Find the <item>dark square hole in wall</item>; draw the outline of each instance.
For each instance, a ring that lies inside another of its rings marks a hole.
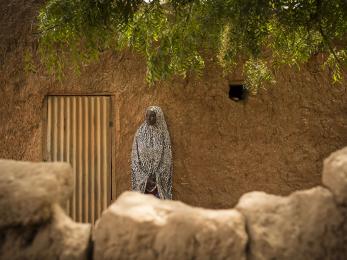
[[[234,101],[241,101],[246,99],[247,95],[247,90],[245,86],[241,84],[232,84],[230,85],[229,86],[229,98],[233,100]]]

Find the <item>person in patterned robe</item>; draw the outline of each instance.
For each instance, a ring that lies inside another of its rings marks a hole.
[[[132,190],[147,194],[152,194],[161,199],[172,199],[172,158],[171,143],[169,134],[163,113],[160,107],[152,106],[147,108],[145,119],[145,122],[140,126],[135,135],[133,143],[131,156],[132,184]]]

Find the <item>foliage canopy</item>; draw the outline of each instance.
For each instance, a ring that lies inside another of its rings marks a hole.
[[[247,86],[254,92],[265,83],[272,80],[271,69],[281,64],[298,65],[305,63],[315,54],[326,53],[326,67],[330,68],[334,81],[342,81],[342,72],[347,63],[347,47],[346,43],[347,27],[347,0],[197,0],[169,0],[165,1],[119,0],[49,0],[39,13],[40,47],[42,60],[53,71],[61,70],[68,60],[78,67],[82,64],[88,63],[98,58],[100,54],[107,50],[133,49],[145,56],[147,67],[146,79],[150,83],[176,75],[186,76],[188,72],[194,71],[199,73],[204,69],[205,53],[212,54],[227,72],[239,63],[243,63]]]

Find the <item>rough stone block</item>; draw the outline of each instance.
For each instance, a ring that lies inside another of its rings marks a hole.
[[[94,259],[98,260],[103,259],[161,259],[165,260],[176,259],[245,259],[245,250],[247,238],[243,216],[237,210],[210,210],[191,207],[180,202],[159,200],[152,196],[133,192],[127,192],[122,194],[118,200],[105,211],[97,223],[93,238],[94,242]]]
[[[52,206],[53,210],[52,219],[46,222],[33,225],[19,226],[6,228],[1,230],[0,250],[0,259],[23,260],[49,260],[53,259],[68,260],[83,260],[88,259],[91,254],[90,238],[91,228],[90,224],[75,223],[65,214],[58,204]]]
[[[268,194],[261,192],[254,192],[248,193],[242,196],[236,208],[243,213],[246,218],[248,235],[250,240],[249,245],[249,255],[248,259],[273,259],[290,260],[294,259],[298,260],[317,259],[343,259],[347,252],[344,242],[347,233],[344,226],[345,219],[342,212],[336,204],[330,191],[321,187],[317,187],[309,190],[295,192],[287,197],[282,197]]]
[[[65,202],[71,196],[73,187],[73,173],[70,165],[66,163],[40,163],[22,162],[7,160],[0,160],[0,207],[1,211],[0,218],[0,228],[7,226],[34,224],[49,219],[52,213],[52,204]]]
[[[335,196],[337,203],[347,205],[347,147],[337,151],[333,153],[327,158],[324,161],[322,181],[325,186],[328,187]]]

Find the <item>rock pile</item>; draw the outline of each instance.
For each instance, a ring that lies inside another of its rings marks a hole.
[[[66,201],[71,195],[73,179],[70,166],[63,163],[28,163],[0,160],[0,259],[163,259],[167,260],[174,259],[250,259],[254,260],[271,259],[326,259],[337,260],[346,258],[347,251],[347,148],[334,153],[324,161],[323,178],[323,185],[307,190],[297,191],[286,197],[271,195],[261,192],[253,192],[243,195],[234,210],[211,210],[192,207],[176,201],[161,201],[152,196],[131,192],[124,193],[105,211],[97,222],[91,239],[90,225],[76,223],[66,216],[60,205]]]

